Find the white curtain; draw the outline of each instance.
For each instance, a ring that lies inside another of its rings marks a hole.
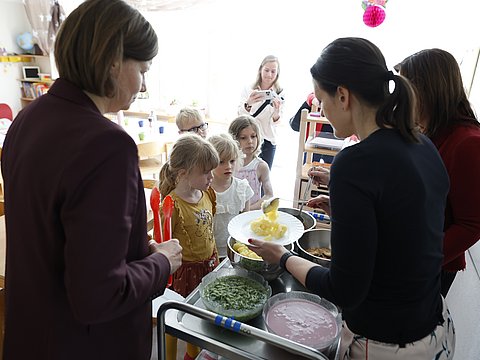
[[[27,16],[32,27],[32,34],[37,43],[44,55],[50,55],[58,29],[61,23],[65,18],[65,14],[63,9],[59,2],[54,0],[23,0]]]
[[[141,11],[158,11],[179,10],[184,9],[201,4],[206,3],[212,2],[215,0],[126,0],[130,5]]]

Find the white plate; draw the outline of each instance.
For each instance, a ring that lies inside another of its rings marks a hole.
[[[260,218],[264,213],[260,210],[252,210],[235,216],[228,224],[228,230],[231,237],[242,243],[248,244],[248,238],[265,240],[265,236],[259,236],[252,231],[250,225],[252,221]],[[274,236],[270,241],[280,245],[287,245],[292,243],[299,239],[304,234],[304,227],[301,221],[292,215],[281,211],[279,211],[277,221],[279,223],[287,226],[287,230],[283,237],[276,239]]]

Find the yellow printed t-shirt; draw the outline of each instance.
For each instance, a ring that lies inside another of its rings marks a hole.
[[[172,237],[178,239],[183,249],[182,253],[183,257],[183,261],[199,261],[208,260],[216,250],[215,241],[213,233],[213,217],[215,213],[216,201],[216,197],[214,189],[210,188],[202,193],[203,195],[199,202],[195,204],[189,203],[178,197],[174,191],[169,194],[175,202],[175,209],[172,216]]]

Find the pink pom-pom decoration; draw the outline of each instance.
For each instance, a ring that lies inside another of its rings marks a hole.
[[[376,27],[383,23],[385,19],[386,15],[384,7],[375,4],[375,5],[367,5],[363,16],[363,21],[367,26],[372,27]]]

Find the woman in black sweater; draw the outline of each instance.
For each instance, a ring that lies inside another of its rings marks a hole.
[[[361,140],[358,144],[345,148],[335,157],[331,169],[329,187],[330,197],[320,196],[309,201],[308,206],[320,208],[330,214],[332,221],[331,237],[332,259],[330,268],[325,268],[289,253],[283,247],[270,242],[251,240],[252,248],[269,263],[279,263],[310,290],[341,307],[343,320],[341,359],[439,359],[453,359],[455,340],[453,323],[440,293],[440,278],[442,262],[442,246],[445,203],[449,185],[448,176],[435,146],[415,129],[414,94],[409,81],[388,71],[382,52],[368,40],[357,38],[343,38],[336,40],[326,47],[311,70],[316,97],[321,101],[324,114],[332,124],[336,136],[345,137],[356,134]],[[394,92],[389,92],[389,82],[394,81]],[[319,174],[315,171],[310,171],[311,177]]]

